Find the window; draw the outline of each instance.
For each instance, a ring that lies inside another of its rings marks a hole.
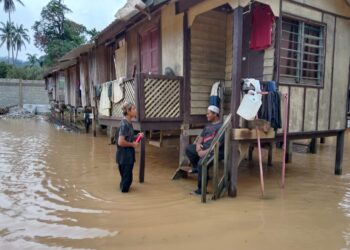
[[[283,17],[282,22],[281,53],[280,51],[280,82],[294,84],[315,85],[319,86],[322,85],[324,72],[324,39],[325,39],[323,26],[311,24],[301,21]]]

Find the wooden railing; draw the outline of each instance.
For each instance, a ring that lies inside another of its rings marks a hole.
[[[137,86],[136,90],[138,97],[139,120],[142,122],[147,121],[147,122],[168,121],[182,121],[183,117],[183,78],[175,76],[151,75],[142,73],[138,75],[137,82]]]
[[[138,116],[137,121],[142,122],[152,122],[175,121],[182,121],[183,117],[183,78],[174,76],[152,75],[142,73],[137,75],[135,79],[129,79],[124,81],[122,85],[124,97],[123,101],[112,104],[112,117],[122,118],[123,116],[121,109],[122,104],[126,101],[136,104],[139,116]]]
[[[115,117],[123,117],[122,110],[122,104],[126,101],[133,103],[135,103],[135,81],[132,77],[131,79],[128,79],[124,80],[122,86],[124,94],[124,100],[118,103],[114,103],[112,109],[112,116]]]
[[[202,179],[201,200],[204,204],[206,201],[207,183],[208,166],[214,162],[213,175],[213,194],[212,199],[217,199],[221,197],[227,190],[228,186],[229,166],[229,161],[231,144],[231,122],[232,114],[229,114],[225,119],[223,124],[214,138],[208,151],[206,155],[202,158],[200,163],[202,167]],[[224,171],[222,176],[219,181],[219,156],[220,138],[225,135],[224,144]]]

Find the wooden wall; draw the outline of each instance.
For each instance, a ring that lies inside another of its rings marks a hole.
[[[139,67],[139,60],[138,37],[137,27],[134,27],[134,28],[128,31],[127,31],[126,35],[127,53],[127,77],[129,78],[132,76],[133,72],[134,65],[136,65],[138,69]]]
[[[109,67],[108,58],[108,52],[105,46],[103,45],[101,45],[96,48],[96,83],[94,84],[100,84],[105,82],[108,81],[109,76],[108,73],[109,75],[108,65]]]
[[[191,73],[191,115],[204,115],[206,112],[212,84],[219,80],[225,80],[226,56],[226,44],[227,22],[227,18],[225,13],[214,11],[210,11],[196,17],[196,18],[191,28]]]
[[[346,109],[349,67],[350,49],[349,43],[350,39],[350,21],[341,17],[304,6],[299,5],[291,2],[283,1],[282,8],[283,12],[303,18],[320,22],[325,24],[326,30],[324,82],[322,87],[308,87],[292,85],[285,85],[280,87],[281,92],[289,92],[290,96],[289,119],[289,132],[304,132],[346,129]],[[317,6],[325,9],[329,7],[328,11],[336,10],[340,15],[342,12],[342,8],[330,7],[330,2],[319,0],[317,1],[312,1],[312,6]],[[341,5],[339,1],[334,2]]]
[[[88,70],[89,78],[88,76],[90,92],[89,90],[90,95],[91,105],[93,107],[95,107],[94,95],[95,91],[94,88],[97,82],[96,63],[96,52],[93,48],[88,54]]]
[[[171,67],[175,72],[177,76],[183,76],[183,47],[184,43],[183,26],[183,13],[176,15],[175,10],[175,2],[164,7],[161,12],[161,35],[162,47],[161,45],[162,53],[162,72],[164,73],[165,67]]]
[[[89,106],[91,105],[90,96],[89,76],[88,65],[88,59],[87,54],[85,54],[81,56],[79,62],[80,81],[81,89],[81,101],[82,107]]]
[[[339,15],[350,17],[350,7],[347,3],[346,5],[346,0],[298,0],[293,0],[296,2],[302,3],[328,12],[335,13]]]

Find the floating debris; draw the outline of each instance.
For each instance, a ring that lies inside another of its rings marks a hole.
[[[8,108],[8,111],[2,114],[0,109],[0,119],[24,119],[33,118],[35,115],[32,113],[22,108],[20,108],[16,106],[17,107]]]

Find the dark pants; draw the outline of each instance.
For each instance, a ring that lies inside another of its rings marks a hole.
[[[86,133],[89,133],[90,120],[89,113],[85,113],[84,116],[84,124],[86,131]]]
[[[194,168],[198,169],[198,179],[197,183],[198,191],[201,191],[202,181],[202,167],[199,163],[200,159],[196,150],[196,146],[195,144],[191,144],[187,146],[185,151],[186,155],[189,159],[193,167]],[[223,148],[220,148],[219,153],[219,160],[225,159],[224,158],[224,152]],[[211,163],[208,167],[208,170],[213,164]],[[207,175],[207,182],[208,184],[209,175]]]
[[[132,183],[133,178],[133,174],[132,172],[134,164],[130,165],[126,164],[127,165],[118,165],[121,178],[120,187],[121,192],[126,193],[124,192],[128,192],[130,187]]]

